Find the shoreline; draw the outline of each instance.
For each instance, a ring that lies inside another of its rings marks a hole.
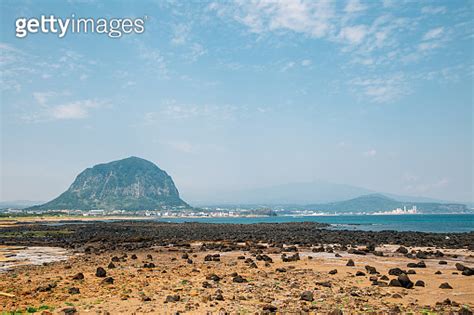
[[[38,216],[20,217],[0,218],[0,227],[4,227],[37,224],[52,225],[88,224],[96,222],[108,223],[133,221],[138,222],[179,223],[237,224],[280,224],[310,222],[327,224],[327,229],[342,231],[348,230],[373,232],[388,231],[434,233],[474,233],[474,215],[468,214],[452,214],[448,215],[436,214],[412,214],[410,215],[348,215],[326,216],[253,216],[219,217],[205,217],[195,216],[179,217],[169,216],[165,217],[147,216]]]

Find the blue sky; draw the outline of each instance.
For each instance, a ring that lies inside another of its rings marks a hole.
[[[144,1],[139,3],[128,1],[101,2],[83,1],[1,1],[1,200],[48,200],[65,190],[81,170],[95,164],[135,155],[153,161],[172,176],[184,198],[192,200],[209,191],[235,190],[320,179],[394,193],[473,202],[473,1],[467,1],[247,1],[203,2]],[[95,34],[69,34],[61,39],[51,34],[31,34],[22,40],[15,37],[14,19],[51,14],[65,18],[73,13],[79,17],[147,17],[144,34],[129,34],[117,39]]]

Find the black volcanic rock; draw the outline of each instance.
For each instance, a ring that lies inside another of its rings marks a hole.
[[[189,207],[180,197],[172,179],[167,173],[151,162],[137,157],[130,157],[125,159],[103,164],[99,164],[85,170],[78,175],[68,190],[55,199],[45,204],[28,208],[34,210],[46,210],[69,209],[82,210],[101,209],[110,210],[114,209],[127,210],[148,210],[161,209],[165,207]]]

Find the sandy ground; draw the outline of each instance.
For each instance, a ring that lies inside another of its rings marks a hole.
[[[396,246],[384,246],[377,249],[384,251],[388,257],[352,255],[340,251],[341,257],[335,257],[335,253],[314,253],[305,249],[299,249],[301,260],[283,263],[280,253],[272,254],[270,249],[262,251],[274,260],[266,266],[264,261],[259,261],[249,252],[233,252],[199,251],[199,243],[191,248],[160,247],[126,253],[127,257],[114,262],[116,268],[107,268],[113,256],[123,257],[124,252],[114,252],[103,254],[70,254],[69,259],[35,266],[19,266],[8,272],[0,273],[0,311],[6,312],[30,310],[45,314],[76,310],[79,314],[143,314],[171,314],[180,313],[203,314],[236,313],[241,314],[260,313],[272,310],[282,313],[309,312],[340,314],[339,309],[345,314],[378,312],[385,313],[401,311],[418,313],[459,311],[464,308],[473,310],[474,306],[474,284],[472,277],[464,276],[455,268],[455,263],[459,262],[472,267],[474,263],[473,252],[465,250],[442,250],[446,254],[456,254],[458,258],[442,257],[448,264],[440,266],[439,259],[425,259],[427,268],[415,268],[416,274],[408,275],[412,281],[423,280],[427,286],[409,288],[373,286],[368,277],[375,276],[379,279],[385,274],[390,280],[397,277],[388,275],[388,269],[397,267],[407,270],[407,263],[418,261],[394,253]],[[113,284],[103,284],[104,278],[95,276],[97,266],[106,269],[106,277],[113,277]],[[364,270],[365,265],[374,266],[380,274],[371,276]],[[210,254],[220,254],[220,261],[204,261],[204,257]],[[313,295],[312,301],[301,300],[301,293],[309,290]],[[252,259],[258,267],[253,268],[238,256]],[[248,282],[234,283],[235,273],[242,276]],[[454,289],[440,289],[440,283],[448,282]],[[73,280],[73,276],[80,272],[84,273],[84,280]],[[354,259],[355,267],[346,267],[347,259]],[[219,281],[205,279],[214,274],[220,277]],[[154,263],[154,268],[144,268],[144,263]],[[186,251],[192,262],[182,257]],[[366,275],[356,276],[356,271],[362,271]],[[332,269],[338,269],[336,274],[328,274]]]

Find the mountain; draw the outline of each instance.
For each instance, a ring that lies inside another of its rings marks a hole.
[[[362,195],[373,193],[373,191],[367,189],[354,186],[332,183],[318,180],[318,181],[299,183],[291,183],[258,188],[230,191],[216,191],[211,194],[205,192],[201,192],[194,194],[186,194],[187,198],[195,204],[200,205],[218,204],[222,205],[239,204],[245,205],[252,204],[265,204],[269,205],[286,204],[303,204],[335,201],[353,198]]]
[[[37,204],[43,202],[41,201],[19,200],[13,200],[11,201],[0,201],[0,209],[5,209],[9,208],[16,209],[23,209]]]
[[[42,205],[34,206],[27,209],[36,210],[76,209],[81,210],[101,209],[110,210],[114,209],[127,210],[149,210],[173,207],[190,207],[180,197],[172,179],[167,173],[151,162],[137,157],[130,157],[125,159],[103,164],[99,164],[85,170],[78,175],[68,190],[55,199]]]
[[[311,182],[291,183],[259,188],[231,191],[213,191],[211,195],[207,192],[201,192],[192,194],[186,193],[186,199],[197,205],[256,205],[260,204],[269,205],[303,205],[308,204],[333,202],[346,200],[369,194],[381,193],[394,199],[401,201],[428,202],[446,202],[429,198],[413,196],[404,196],[380,192],[356,186],[341,184],[320,180],[316,180]]]
[[[409,209],[416,206],[418,212],[427,213],[461,213],[470,212],[466,205],[457,203],[442,203],[428,202],[398,201],[380,194],[371,194],[343,201],[327,203],[306,205],[304,208],[310,210],[316,210],[326,212],[335,212],[339,213],[352,212],[367,212],[390,211],[399,208],[403,209],[405,207]]]

